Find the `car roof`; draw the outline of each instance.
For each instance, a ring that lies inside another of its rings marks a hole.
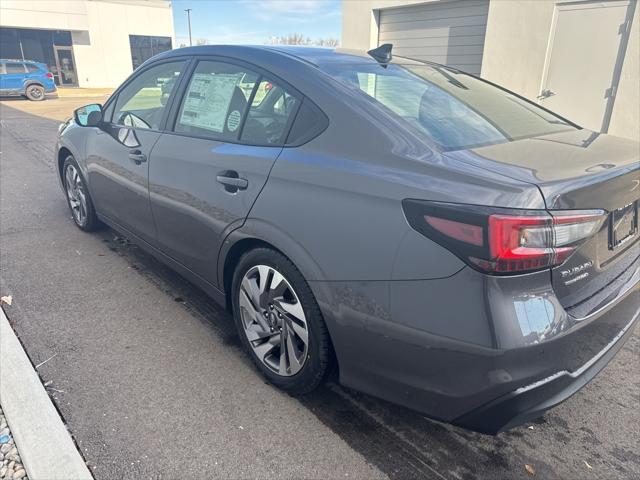
[[[30,60],[16,59],[0,59],[0,62],[4,62],[21,63],[39,65],[44,65],[44,63]]]
[[[347,62],[351,63],[356,62],[368,62],[374,60],[363,51],[355,50],[340,49],[317,47],[282,45],[270,45],[263,48],[290,56],[296,57],[309,63],[316,65],[329,62],[342,63]]]
[[[199,46],[186,47],[169,51],[161,55],[165,58],[170,56],[189,55],[236,55],[240,56],[244,53],[258,54],[262,52],[279,54],[285,57],[319,67],[328,64],[378,63],[366,51],[349,49],[305,46],[279,45],[205,45]],[[402,57],[395,57],[395,63],[410,63],[421,64],[426,63]]]

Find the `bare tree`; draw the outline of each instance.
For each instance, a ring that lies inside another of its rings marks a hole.
[[[312,41],[310,38],[298,33],[294,33],[284,36],[272,36],[264,43],[275,45],[311,45],[329,47],[337,47],[339,44],[339,40],[335,38],[323,38]]]
[[[293,33],[285,36],[274,36],[270,38],[267,42],[268,44],[279,45],[308,45],[312,43],[309,37],[305,37],[303,34],[297,33]]]
[[[329,47],[338,47],[339,45],[339,40],[335,38],[320,38],[313,43],[318,46]]]

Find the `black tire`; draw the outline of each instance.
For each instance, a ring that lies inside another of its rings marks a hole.
[[[335,363],[330,337],[318,305],[305,279],[292,262],[282,254],[269,248],[260,247],[249,251],[242,256],[235,270],[232,285],[232,295],[233,315],[241,342],[249,353],[255,364],[269,382],[293,395],[302,395],[310,392],[319,386]],[[245,274],[258,265],[265,265],[273,268],[282,274],[295,291],[303,309],[307,324],[308,332],[307,357],[301,369],[292,376],[282,376],[266,366],[258,357],[251,346],[244,328],[239,306],[240,290],[240,285]]]
[[[34,84],[27,86],[25,94],[28,99],[32,101],[42,101],[46,99],[45,93],[45,89],[40,85]]]
[[[62,179],[65,190],[67,201],[73,220],[77,227],[86,232],[98,230],[102,225],[96,214],[90,194],[86,186],[86,182],[77,163],[71,154],[65,160],[62,169]],[[72,204],[72,199],[70,198],[67,171],[71,166],[78,174],[79,187],[82,191],[85,197],[85,215],[77,215],[74,211]]]

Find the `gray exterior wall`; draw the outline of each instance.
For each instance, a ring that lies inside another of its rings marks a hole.
[[[378,23],[379,29],[378,40],[380,44],[390,43],[394,45],[394,54],[417,59],[443,63],[477,75],[481,72],[483,49],[490,0],[465,0],[465,2],[434,2],[426,7],[422,5],[384,9],[380,11]]]
[[[552,27],[555,6],[561,4],[566,0],[490,0],[481,72],[482,77],[502,85],[534,101],[540,92]],[[640,6],[636,5],[629,41],[623,64],[608,132],[614,135],[640,140],[640,43],[639,24]],[[342,44],[344,48],[368,49],[378,46],[380,10],[410,5],[423,5],[446,2],[453,3],[449,0],[344,0],[343,5]],[[591,65],[592,69],[598,69],[599,65]],[[590,58],[585,53],[585,62]]]
[[[506,87],[534,101],[540,91],[555,5],[562,2],[531,0],[504,1],[491,0],[490,4],[482,69],[481,73],[482,77]],[[640,140],[640,65],[638,60],[640,56],[639,17],[640,8],[636,7],[631,32],[625,57],[608,133],[619,136]],[[585,52],[585,62],[589,61],[588,52]],[[597,69],[599,65],[593,65],[592,69]]]

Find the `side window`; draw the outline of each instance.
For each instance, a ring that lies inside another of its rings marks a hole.
[[[308,141],[320,134],[326,129],[329,123],[327,118],[322,111],[309,100],[305,98],[302,103],[297,114],[294,122],[286,140],[286,145],[299,145]]]
[[[8,62],[5,65],[6,73],[9,74],[14,74],[25,73],[25,68],[24,64],[20,63],[16,63]]]
[[[176,61],[155,66],[140,73],[119,93],[115,106],[112,120],[114,124],[143,129],[159,129],[164,110],[171,95],[185,66],[186,61]]]
[[[297,111],[299,99],[276,83],[268,80],[262,80],[259,84],[249,110],[248,115],[242,133],[241,140],[246,143],[262,145],[283,145],[290,117]]]
[[[195,69],[184,96],[180,110],[177,117],[174,130],[179,133],[186,133],[224,141],[237,139],[247,110],[247,106],[260,75],[239,66],[215,61],[200,61]]]
[[[104,108],[103,113],[103,121],[107,123],[111,123],[112,122],[112,118],[115,107],[116,102],[112,101]]]
[[[29,73],[32,73],[39,72],[39,68],[35,65],[31,64],[27,64],[26,66]]]

